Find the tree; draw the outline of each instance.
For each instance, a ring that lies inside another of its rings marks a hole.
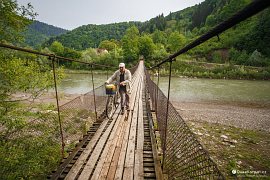
[[[64,47],[60,42],[56,41],[54,41],[51,45],[49,49],[55,53],[57,55],[62,56],[64,52]]]
[[[157,43],[159,44],[156,44],[152,57],[153,60],[159,60],[163,59],[168,56],[168,54],[163,44]]]
[[[102,41],[99,45],[99,48],[105,49],[109,51],[115,50],[116,48],[116,44],[114,42],[107,40]]]
[[[162,31],[156,30],[152,35],[153,42],[156,44],[159,43],[161,43],[165,45],[166,44],[166,40],[165,33]]]
[[[177,32],[172,32],[174,33],[171,33],[168,39],[168,46],[169,50],[171,53],[175,52],[185,45],[186,40],[184,35],[181,34]]]
[[[144,35],[139,38],[138,48],[139,46],[139,51],[140,55],[143,55],[145,59],[148,59],[152,57],[154,51],[155,45],[153,42],[152,38],[148,35]]]
[[[32,21],[29,19],[34,19],[37,14],[33,12],[33,8],[31,4],[30,3],[26,6],[28,7],[20,6],[18,5],[16,1],[12,0],[1,0],[0,3],[0,39],[3,40],[10,42],[21,41],[23,38],[22,34],[19,33],[24,30],[24,28]]]
[[[54,140],[54,137],[58,137],[58,134],[53,127],[56,125],[54,119],[47,118],[48,116],[35,111],[41,107],[34,103],[35,99],[41,95],[46,90],[47,90],[53,86],[53,76],[50,66],[43,64],[41,65],[36,59],[41,57],[31,55],[27,56],[25,53],[21,53],[8,50],[1,50],[0,57],[0,125],[1,129],[0,134],[0,169],[1,179],[43,179],[41,174],[45,174],[57,165],[57,163],[60,158],[59,154],[60,148],[58,142]],[[58,78],[62,77],[57,69]],[[48,59],[45,58],[40,61],[43,62]],[[46,119],[46,123],[40,119]],[[25,57],[23,59],[15,56]],[[45,161],[49,163],[43,163]]]
[[[134,40],[138,38],[140,34],[139,35],[139,31],[137,27],[135,26],[131,26],[133,27],[128,28],[125,33],[125,36],[129,37],[129,38]]]
[[[131,63],[137,60],[138,60],[139,56],[138,40],[139,38],[139,29],[138,31],[137,27],[133,26],[134,27],[128,28],[126,32],[122,39],[122,45],[124,60],[127,62],[131,62]]]
[[[263,66],[261,67],[269,65],[269,63],[267,61],[262,55],[259,51],[255,50],[247,60],[246,59],[245,65],[254,66]]]

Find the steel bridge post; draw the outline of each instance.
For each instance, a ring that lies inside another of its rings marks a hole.
[[[91,71],[92,81],[92,85],[93,91],[94,101],[95,115],[95,116],[97,122],[97,115],[96,104],[95,91],[94,81],[93,74],[93,65],[91,65]]]
[[[58,92],[57,87],[57,83],[55,68],[55,60],[56,60],[55,56],[53,56],[52,61],[53,74],[54,80],[54,85],[56,98],[57,108],[58,116],[59,126],[61,139],[62,147],[61,154],[62,152],[62,158],[64,158],[64,148],[65,146],[63,134],[62,123],[60,113],[59,103]],[[50,57],[49,58],[50,60]]]
[[[156,92],[155,105],[155,110],[157,116],[157,104],[158,94],[159,82],[160,72],[160,68],[158,65],[158,74],[157,83]]]
[[[167,101],[166,116],[165,123],[164,132],[164,136],[163,151],[163,155],[162,168],[164,171],[164,165],[166,154],[166,149],[167,133],[167,129],[168,117],[169,113],[168,115],[169,106],[170,94],[171,78],[172,64],[173,61],[175,61],[175,59],[172,59],[168,62],[170,63],[169,70],[169,76],[168,91]]]

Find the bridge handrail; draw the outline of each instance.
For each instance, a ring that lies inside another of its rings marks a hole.
[[[150,94],[151,99],[152,103],[152,108],[156,113],[157,124],[161,142],[161,146],[165,148],[166,152],[163,156],[163,173],[168,175],[168,179],[197,179],[195,178],[204,179],[225,179],[224,177],[218,168],[217,164],[213,161],[207,151],[196,138],[194,134],[189,128],[189,127],[170,102],[169,101],[168,112],[164,106],[168,100],[164,94],[159,88],[151,79],[149,73],[145,70],[146,76],[146,85]],[[168,113],[167,121],[167,125],[165,121],[167,115]],[[165,134],[167,130],[167,135]]]

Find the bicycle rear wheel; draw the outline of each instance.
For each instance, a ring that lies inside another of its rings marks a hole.
[[[108,96],[106,106],[106,114],[108,118],[108,119],[112,119],[113,115],[115,111],[116,107],[114,103],[114,96]]]

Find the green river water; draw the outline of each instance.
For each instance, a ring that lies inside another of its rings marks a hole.
[[[173,77],[171,83],[171,101],[189,102],[208,101],[245,102],[250,103],[254,102],[259,103],[270,103],[270,81],[261,81],[239,80],[208,79],[191,79],[185,78]],[[62,82],[59,87],[59,91],[70,94],[83,94],[92,90],[91,74],[68,74],[66,78]],[[94,79],[95,87],[99,86],[107,80],[107,76],[103,74],[95,74]],[[166,96],[167,95],[168,83],[168,77],[160,77],[160,87]],[[156,82],[157,78],[154,78],[155,83]]]

